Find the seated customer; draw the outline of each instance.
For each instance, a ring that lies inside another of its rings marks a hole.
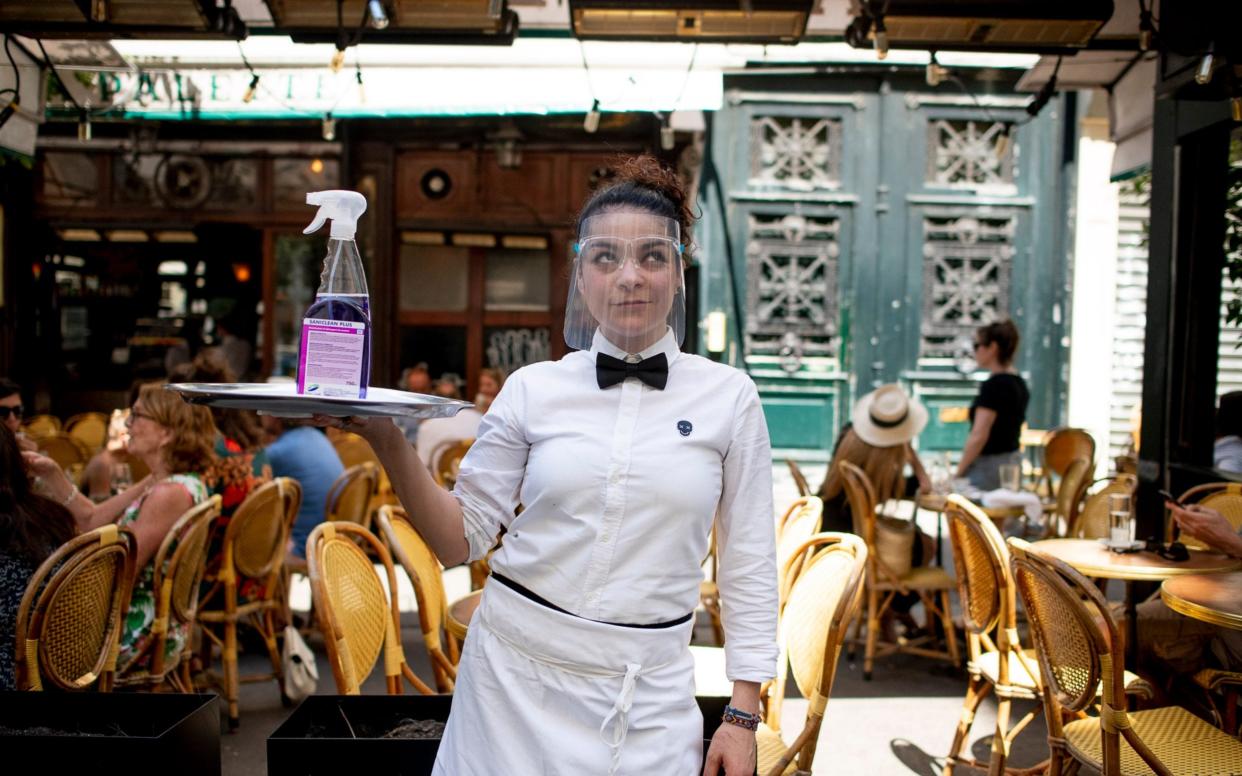
[[[177,519],[187,510],[209,497],[201,475],[215,463],[212,448],[217,431],[207,408],[183,402],[180,397],[156,384],[143,385],[128,417],[130,436],[128,450],[148,467],[151,474],[122,493],[97,505],[79,493],[53,460],[27,453],[27,460],[45,483],[51,498],[68,506],[81,532],[112,522],[133,529],[137,540],[135,580],[128,609],[121,631],[118,675],[145,668],[147,646],[153,635],[150,629],[154,620],[158,591],[153,590],[154,555]],[[179,654],[189,635],[186,628],[178,627],[167,635],[166,658]]]
[[[1213,465],[1216,469],[1233,473],[1242,473],[1242,391],[1232,391],[1220,396],[1215,423],[1217,436],[1214,445]]]
[[[1139,660],[1156,675],[1167,676],[1170,668],[1174,674],[1190,674],[1210,666],[1232,671],[1242,671],[1242,631],[1223,628],[1174,612],[1157,596],[1137,606]],[[1216,510],[1198,505],[1181,506],[1166,502],[1181,531],[1214,549],[1236,558],[1242,558],[1242,534],[1234,529],[1227,519]]]
[[[28,582],[40,564],[61,545],[75,535],[75,525],[72,515],[61,504],[33,492],[30,479],[16,436],[6,424],[0,424],[0,637],[0,690],[16,690],[14,673],[16,616]]]
[[[321,429],[300,425],[269,416],[263,416],[264,429],[276,438],[267,446],[267,454],[274,476],[294,478],[302,487],[302,500],[292,532],[290,551],[299,558],[305,558],[305,546],[307,538],[314,527],[324,520],[326,500],[332,485],[344,471],[344,467],[334,447]]]
[[[14,435],[17,442],[23,451],[37,451],[37,445],[34,440],[29,438],[21,429],[24,413],[20,385],[6,378],[0,378],[0,420]]]

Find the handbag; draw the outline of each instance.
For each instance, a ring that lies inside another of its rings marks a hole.
[[[884,515],[877,515],[875,529],[875,541],[877,557],[900,579],[911,572],[913,543],[916,537],[915,522],[911,520],[892,517]]]
[[[283,636],[282,663],[285,695],[293,702],[297,702],[314,693],[317,687],[318,677],[318,669],[314,654],[297,629],[289,624],[284,630]]]

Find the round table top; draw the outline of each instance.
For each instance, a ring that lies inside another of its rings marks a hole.
[[[915,498],[916,505],[921,508],[937,512],[943,512],[947,504],[947,500],[945,495],[933,493],[920,493]],[[1020,506],[987,508],[976,502],[972,502],[988,517],[995,520],[1012,517],[1022,517],[1025,513],[1024,509]]]
[[[1161,587],[1161,597],[1171,609],[1189,617],[1232,629],[1242,630],[1242,572],[1186,575],[1164,581]]]
[[[447,630],[460,640],[466,637],[470,621],[479,605],[483,590],[477,590],[451,603],[448,608],[448,615],[445,623]]]
[[[1058,538],[1033,542],[1032,547],[1040,552],[1057,558],[1089,577],[1138,581],[1146,580],[1153,581],[1186,575],[1242,570],[1242,561],[1217,552],[1189,549],[1190,558],[1183,562],[1169,561],[1152,552],[1114,553],[1095,539]]]

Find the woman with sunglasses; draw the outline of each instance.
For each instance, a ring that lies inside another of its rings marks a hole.
[[[1007,319],[980,327],[975,331],[974,358],[979,368],[989,371],[990,375],[982,385],[970,408],[971,429],[958,464],[956,478],[967,477],[975,488],[985,491],[997,490],[1000,486],[999,470],[1003,464],[1021,465],[1020,435],[1029,401],[1029,393],[1026,383],[1014,368],[1013,364],[1020,337],[1017,326]]]
[[[0,378],[0,421],[13,433],[14,437],[22,451],[37,451],[37,444],[20,429],[24,414],[20,385],[6,378]]]
[[[25,454],[29,467],[42,479],[47,496],[69,508],[80,532],[114,522],[133,530],[137,538],[136,576],[126,617],[122,625],[118,675],[141,669],[150,652],[145,648],[152,635],[157,591],[153,587],[154,576],[153,557],[174,523],[185,511],[209,497],[201,475],[214,462],[213,445],[217,433],[210,411],[205,407],[188,404],[158,384],[143,385],[127,420],[130,435],[128,451],[149,467],[150,475],[120,494],[98,504],[81,494],[59,466],[48,458],[34,454]],[[167,636],[167,656],[178,654],[189,635],[183,627]]]

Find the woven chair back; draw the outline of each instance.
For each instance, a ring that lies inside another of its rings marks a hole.
[[[1181,501],[1187,504],[1196,503],[1219,511],[1229,522],[1235,532],[1242,530],[1242,484],[1231,482],[1205,483],[1191,488],[1182,494]],[[1178,536],[1179,540],[1189,547],[1197,549],[1209,549],[1205,544],[1190,536]],[[1171,527],[1176,534],[1176,522]]]
[[[385,505],[379,510],[378,523],[392,553],[410,578],[415,591],[422,630],[429,646],[441,648],[441,632],[448,603],[443,583],[442,567],[434,553],[410,522],[403,508]]]
[[[446,443],[432,452],[433,472],[434,479],[442,486],[451,490],[455,485],[461,463],[475,439],[464,439]]]
[[[849,461],[839,461],[833,465],[840,467],[847,499],[851,510],[854,533],[863,538],[874,561],[876,521],[876,495],[870,480],[862,469]]]
[[[1126,494],[1133,498],[1137,485],[1137,476],[1129,473],[1120,473],[1095,492],[1087,497],[1073,525],[1068,532],[1070,536],[1080,538],[1106,538],[1109,530],[1108,496]]]
[[[1009,556],[1002,536],[993,522],[968,500],[955,493],[946,498],[945,516],[947,521],[965,627],[971,632],[980,635],[990,633],[1004,618],[1006,627],[1014,626],[1013,587],[1009,569]]]
[[[1123,698],[1121,677],[1122,661],[1119,650],[1114,660],[1112,645],[1121,643],[1117,626],[1098,588],[1067,564],[1042,554],[1021,539],[1011,537],[1008,541],[1016,587],[1026,610],[1041,668],[1041,676],[1060,705],[1070,712],[1084,711],[1095,702],[1101,679],[1113,685],[1105,687],[1105,698]]]
[[[129,596],[134,570],[135,538],[131,531],[111,524],[73,538],[45,560],[31,577],[19,607],[16,626],[18,689],[42,689],[46,686],[67,690],[86,689],[114,670],[121,618]]]
[[[792,458],[786,458],[785,462],[797,489],[798,494],[801,498],[812,494],[810,486],[799,466]]]
[[[281,476],[261,485],[250,492],[229,521],[224,540],[227,552],[231,551],[232,563],[236,572],[243,576],[257,579],[274,578],[279,572],[285,556],[286,546],[291,528],[301,503],[301,487],[295,480]]]
[[[92,452],[97,451],[102,448],[106,440],[110,420],[108,416],[97,412],[90,412],[72,416],[64,424],[63,431],[76,439]]]
[[[776,532],[778,537],[785,523],[793,516],[806,507],[811,496],[800,496],[792,501],[783,514],[776,520]],[[821,502],[821,514],[822,512],[822,500]]]
[[[211,524],[220,515],[222,499],[221,495],[214,495],[191,508],[179,518],[163,541],[155,557],[155,589],[160,591],[165,584],[170,587],[169,616],[182,623],[193,624],[197,612],[201,582],[207,558],[208,540]]]
[[[22,430],[30,437],[37,439],[59,433],[62,428],[61,421],[56,416],[44,414],[30,416],[22,425]]]
[[[1049,471],[1059,476],[1064,476],[1069,466],[1077,459],[1084,458],[1090,463],[1094,461],[1096,444],[1091,435],[1083,429],[1066,427],[1050,430],[1044,440],[1043,454],[1045,471]]]
[[[1079,509],[1085,492],[1091,481],[1091,464],[1089,459],[1084,457],[1073,460],[1064,471],[1057,488],[1055,514],[1048,517],[1047,536],[1067,534],[1076,522]]]
[[[79,440],[65,433],[58,432],[36,439],[40,452],[55,461],[62,469],[69,470],[76,467],[81,467],[89,460],[91,453]]]
[[[351,522],[364,527],[370,527],[371,501],[378,491],[378,467],[373,463],[366,462],[348,467],[335,481],[329,491],[325,505],[326,520]]]
[[[331,440],[344,467],[348,468],[363,463],[374,463],[378,465],[378,459],[368,442],[362,437],[354,433],[336,430],[329,430]]]
[[[387,661],[404,664],[398,630],[399,614],[395,573],[387,550],[371,532],[360,526],[344,522],[325,522],[317,526],[308,538],[308,566],[317,614],[339,693],[358,694],[360,686],[371,673],[382,651],[388,650]],[[368,554],[368,550],[380,559],[387,577],[387,593]]]
[[[786,568],[791,560],[808,539],[819,531],[822,521],[823,502],[818,497],[810,496],[799,499],[802,506],[790,514],[779,527],[776,538],[777,560],[777,567],[780,574],[779,582],[780,600],[784,601],[792,580],[786,576]]]
[[[782,637],[787,647],[790,665],[796,683],[804,698],[813,699],[820,693],[826,697],[825,680],[830,684],[844,636],[860,600],[859,589],[865,570],[867,547],[856,535],[837,533],[820,533],[803,543],[801,552],[809,554],[810,558],[793,580],[781,619]]]

